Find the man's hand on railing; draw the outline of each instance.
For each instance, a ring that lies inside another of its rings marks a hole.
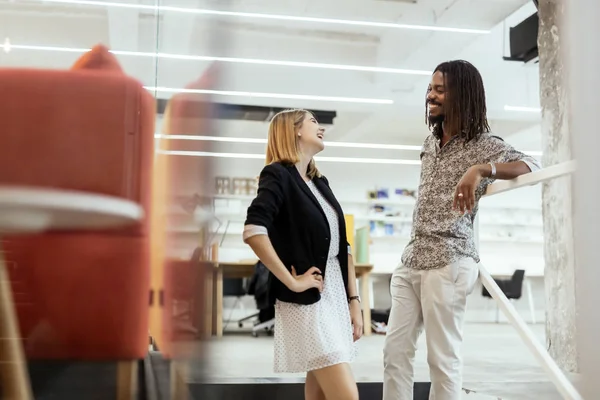
[[[576,161],[574,160],[569,161],[545,168],[538,171],[519,176],[518,178],[497,182],[489,185],[484,196],[489,196],[501,193],[521,187],[534,185],[539,183],[575,172],[576,168]]]

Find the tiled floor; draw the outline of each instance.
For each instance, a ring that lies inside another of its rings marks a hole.
[[[561,399],[560,395],[548,381],[546,375],[512,328],[508,324],[468,324],[465,328],[465,341],[463,346],[464,364],[464,387],[479,393],[483,393],[511,400],[543,399],[548,400]],[[263,336],[254,339],[247,333],[226,334],[222,339],[211,340],[205,353],[210,359],[210,365],[205,373],[210,378],[217,379],[238,378],[298,378],[302,376],[294,374],[284,375],[273,373],[273,337]],[[359,343],[359,357],[352,366],[357,380],[364,382],[381,382],[383,371],[382,360],[383,336],[377,335],[361,339]],[[415,380],[420,381],[430,381],[426,359],[424,337],[421,337],[415,367]],[[532,325],[532,330],[542,343],[544,340],[544,325]]]

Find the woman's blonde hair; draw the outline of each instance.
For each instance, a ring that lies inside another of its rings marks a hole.
[[[312,113],[303,109],[293,109],[280,112],[274,116],[269,125],[267,150],[266,153],[266,165],[276,162],[295,165],[301,158],[301,151],[299,145],[299,140],[298,133],[302,125],[307,113],[312,115]],[[311,179],[318,177],[322,177],[316,166],[314,159],[311,159],[307,171],[307,176]]]

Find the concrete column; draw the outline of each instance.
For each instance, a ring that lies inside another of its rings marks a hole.
[[[571,189],[571,176],[544,182],[542,192],[544,228],[544,237],[546,309],[546,333],[547,347],[550,354],[565,372],[578,372],[578,355],[576,339],[575,264],[573,233],[573,213]],[[564,8],[562,0],[539,0],[540,29],[538,38],[539,54],[540,97],[542,112],[543,165],[546,167],[572,159],[569,123],[569,102],[567,78],[564,69],[564,57],[562,53],[564,40],[563,24]]]
[[[573,152],[579,168],[574,177],[575,247],[577,260],[576,271],[578,322],[577,334],[582,380],[581,394],[587,400],[598,399],[600,395],[600,347],[597,342],[600,337],[600,313],[598,309],[600,302],[600,214],[598,207],[600,196],[600,168],[598,162],[598,152],[600,148],[600,134],[597,128],[597,123],[600,110],[600,100],[595,86],[599,83],[600,59],[600,0],[571,0],[564,2],[569,6],[567,16],[568,40],[567,53],[571,107],[571,129],[573,140]]]

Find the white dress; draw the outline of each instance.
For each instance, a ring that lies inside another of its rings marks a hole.
[[[274,370],[278,373],[292,373],[305,372],[341,363],[349,363],[353,361],[357,353],[353,337],[349,308],[340,265],[337,256],[339,252],[339,223],[336,211],[321,194],[311,180],[307,184],[320,204],[327,218],[331,232],[331,237],[323,288],[320,301],[310,305],[301,305],[277,300],[275,306],[275,323]],[[344,255],[347,249],[343,249]]]

